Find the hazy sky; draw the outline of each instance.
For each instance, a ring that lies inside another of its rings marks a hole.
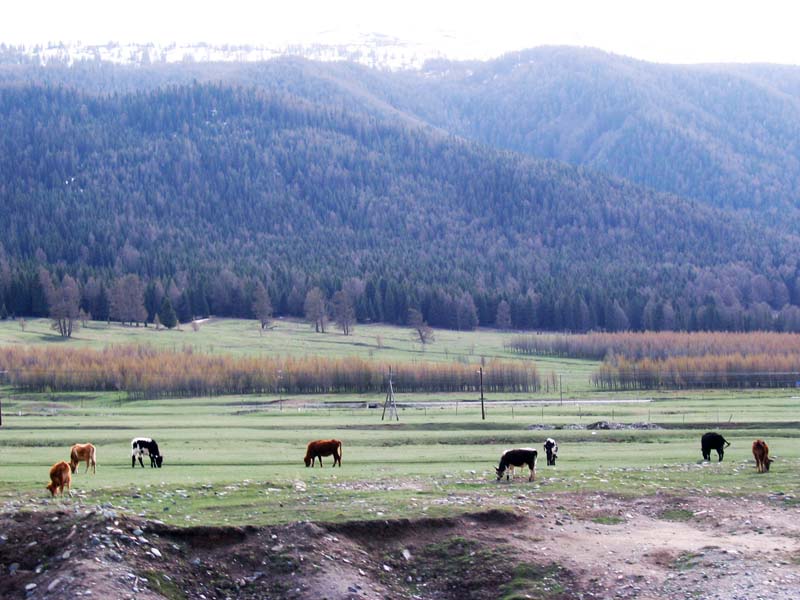
[[[576,0],[470,1],[405,0],[392,2],[377,0],[301,0],[260,1],[224,0],[207,1],[161,0],[13,0],[3,7],[0,25],[0,43],[31,44],[52,41],[80,41],[84,43],[126,42],[196,42],[275,45],[289,41],[308,42],[325,39],[323,31],[378,32],[424,43],[442,39],[442,52],[461,57],[486,57],[545,44],[559,44],[597,47],[616,53],[659,62],[773,62],[800,64],[799,4],[791,1],[687,0]]]

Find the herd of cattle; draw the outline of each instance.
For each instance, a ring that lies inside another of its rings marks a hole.
[[[86,462],[86,472],[91,468],[96,474],[97,454],[95,446],[89,442],[85,444],[74,444],[70,450],[70,462],[61,461],[53,465],[50,470],[50,482],[46,487],[54,497],[57,493],[63,495],[64,489],[70,490],[71,482],[71,474],[76,472],[79,463]],[[161,468],[163,461],[163,457],[155,440],[148,438],[134,438],[131,442],[131,463],[134,468],[137,459],[143,468],[142,456],[149,456],[151,463],[151,468],[156,467]]]
[[[73,445],[70,450],[70,462],[61,461],[53,465],[50,470],[50,482],[46,487],[52,495],[63,494],[65,488],[69,491],[71,483],[71,474],[76,472],[78,465],[82,462],[86,463],[86,472],[91,468],[96,473],[97,459],[95,446],[90,443]],[[530,472],[529,481],[535,481],[538,452],[536,448],[516,448],[507,450],[502,454],[498,465],[495,469],[498,482],[505,476],[507,480],[513,479],[514,469],[527,466]],[[333,468],[338,464],[341,469],[342,442],[336,439],[312,441],[308,443],[304,460],[305,466],[313,468],[317,460],[322,468],[322,457],[333,456]],[[134,438],[131,442],[131,464],[134,469],[137,460],[144,469],[143,456],[150,457],[150,468],[161,468],[164,459],[155,440],[148,438]],[[708,432],[701,437],[701,450],[704,460],[711,461],[711,450],[717,451],[719,463],[723,461],[724,451],[730,444],[723,436],[715,432]],[[769,457],[769,448],[765,441],[758,439],[752,443],[752,450],[758,473],[768,472],[773,459]],[[544,445],[548,466],[555,466],[558,453],[558,446],[554,438],[547,438]]]

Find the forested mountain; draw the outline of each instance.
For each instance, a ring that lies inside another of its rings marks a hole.
[[[273,93],[290,93],[310,101],[386,119],[425,124],[497,148],[568,162],[624,178],[653,188],[728,209],[744,209],[752,218],[774,225],[793,228],[800,206],[800,68],[771,65],[660,65],[608,54],[597,50],[545,46],[485,62],[430,61],[424,69],[395,72],[373,70],[351,63],[317,63],[294,57],[259,63],[213,63],[153,64],[125,67],[99,62],[76,63],[73,67],[35,67],[9,50],[0,54],[0,82],[45,81],[99,93],[118,93],[196,81],[260,87]]]
[[[545,47],[512,54],[489,62],[430,61],[424,70],[382,74],[348,65],[325,65],[325,74],[314,74],[329,87],[334,80],[340,93],[350,93],[373,112],[386,111],[386,105],[406,116],[490,146],[588,167],[651,187],[725,208],[744,209],[754,218],[773,224],[787,225],[787,215],[797,218],[800,207],[800,68],[771,65],[660,65],[608,54],[600,51],[562,47]]]
[[[0,306],[13,315],[46,314],[46,288],[70,273],[80,284],[83,307],[97,317],[108,316],[103,299],[117,282],[132,273],[179,304],[183,318],[201,314],[252,316],[255,288],[264,283],[277,313],[302,315],[305,292],[318,285],[328,297],[344,286],[354,295],[358,319],[404,323],[411,307],[418,307],[432,325],[464,328],[495,323],[502,300],[509,304],[512,325],[522,328],[684,328],[759,327],[800,328],[797,238],[779,235],[717,210],[582,169],[487,148],[389,115],[392,111],[346,111],[343,103],[312,102],[293,94],[225,83],[173,85],[116,94],[86,94],[67,86],[13,84],[0,90]]]
[[[653,64],[591,50],[550,47],[512,54],[488,63],[434,63],[422,74],[406,74],[409,109],[429,122],[490,145],[590,167],[658,189],[725,207],[752,209],[755,214],[771,213],[784,222],[787,210],[796,217],[800,197],[800,67],[716,65],[679,66]]]

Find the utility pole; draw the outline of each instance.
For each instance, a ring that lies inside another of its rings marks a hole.
[[[559,374],[559,381],[560,401],[560,405],[564,406],[563,405],[563,393],[562,380],[562,376],[563,375]]]
[[[389,413],[389,419],[391,419],[393,414],[398,422],[399,420],[399,415],[396,404],[393,390],[392,375],[392,369],[390,366],[389,372],[387,393],[383,409],[382,422],[385,418],[388,407]]]
[[[481,404],[482,420],[485,420],[485,407],[484,402],[483,379],[483,368],[482,365],[479,369],[480,381],[480,394]]]

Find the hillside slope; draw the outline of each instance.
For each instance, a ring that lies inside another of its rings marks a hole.
[[[119,66],[96,62],[78,63],[71,68],[7,64],[0,65],[0,82],[48,82],[97,93],[122,93],[196,81],[258,87],[273,93],[288,93],[313,102],[389,120],[428,125],[493,147],[572,163],[726,209],[745,210],[750,217],[794,231],[800,199],[800,68],[774,65],[660,65],[592,50],[567,47],[540,47],[485,62],[430,61],[422,71],[385,72],[350,63],[321,63],[287,57],[261,63],[198,63]]]
[[[750,209],[754,215],[780,222],[800,206],[800,68],[763,65],[658,65],[592,50],[548,47],[513,54],[487,63],[434,63],[423,74],[404,74],[404,108],[435,125],[492,146],[565,161],[628,179],[653,188],[727,208]]]
[[[361,317],[403,323],[408,306],[419,305],[433,323],[448,325],[448,303],[468,290],[477,301],[482,323],[491,323],[501,297],[515,303],[515,325],[530,327],[620,326],[608,316],[621,306],[631,326],[641,326],[646,303],[651,300],[687,324],[708,301],[743,314],[758,303],[777,309],[797,301],[797,242],[713,209],[562,164],[499,152],[429,130],[309,102],[295,96],[227,86],[194,84],[111,96],[84,95],[67,89],[37,86],[7,87],[0,96],[0,187],[4,200],[0,222],[4,263],[23,269],[38,264],[87,277],[113,277],[133,271],[146,279],[177,280],[187,287],[208,288],[223,270],[266,281],[279,311],[293,312],[289,297],[296,286],[319,284],[330,294],[348,277],[357,277],[379,288],[376,306]],[[4,293],[11,306],[10,277],[7,266]],[[243,300],[234,314],[248,313],[250,304]]]

